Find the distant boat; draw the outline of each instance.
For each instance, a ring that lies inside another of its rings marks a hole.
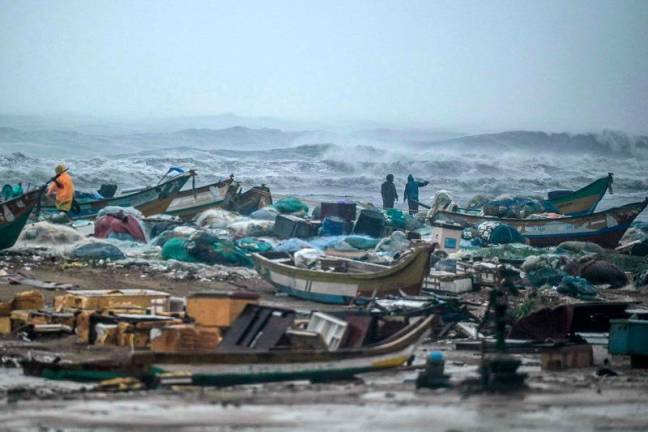
[[[269,382],[302,380],[327,381],[352,378],[356,374],[383,370],[404,365],[415,352],[420,343],[428,336],[436,317],[432,315],[418,319],[391,336],[373,345],[356,348],[346,348],[333,351],[311,349],[289,350],[274,350],[258,352],[170,353],[156,353],[144,351],[136,351],[129,355],[94,360],[69,360],[52,356],[33,356],[20,362],[24,373],[32,376],[88,382],[130,376],[144,379],[149,382],[171,382],[187,384],[221,386]]]
[[[100,210],[108,206],[129,207],[133,207],[140,211],[145,216],[149,216],[164,213],[182,188],[186,183],[194,174],[191,172],[179,175],[157,185],[150,187],[125,195],[121,195],[114,198],[80,202],[67,214],[73,219],[95,218]],[[50,199],[47,204],[42,207],[43,212],[53,213],[57,211]]]
[[[257,271],[263,279],[292,296],[322,303],[347,304],[357,297],[365,297],[384,296],[388,294],[397,294],[401,291],[416,296],[420,291],[424,278],[429,270],[429,260],[432,247],[426,244],[422,244],[403,254],[395,264],[390,266],[369,263],[337,257],[322,260],[323,271],[296,267],[290,254],[272,252],[252,254]]]
[[[468,227],[476,227],[483,222],[489,221],[500,222],[513,227],[529,240],[530,245],[539,247],[554,246],[566,241],[588,241],[596,243],[605,248],[615,248],[623,235],[635,219],[645,208],[648,204],[648,197],[644,201],[630,204],[583,216],[556,218],[529,219],[500,218],[489,216],[480,216],[455,212],[439,211],[429,218],[431,222],[449,222]]]
[[[613,181],[613,173],[609,173],[606,177],[598,179],[586,186],[576,191],[557,191],[549,192],[548,197],[548,202],[558,209],[560,213],[569,216],[579,216],[592,214],[607,191],[611,188]]]
[[[36,189],[13,199],[0,203],[0,250],[9,248],[14,245],[34,208],[37,206],[40,197],[44,191],[43,189]]]
[[[194,189],[185,190],[178,193],[165,213],[170,215],[177,216],[185,220],[190,220],[203,211],[212,208],[221,208],[247,215],[258,209],[272,204],[272,196],[269,189],[264,186],[256,186],[240,194],[241,186],[232,176],[228,179]]]

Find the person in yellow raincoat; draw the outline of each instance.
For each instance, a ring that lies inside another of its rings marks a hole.
[[[67,213],[71,210],[74,200],[75,189],[73,181],[65,166],[61,164],[56,167],[55,170],[57,177],[53,180],[48,189],[48,195],[56,197],[56,206],[57,210]]]

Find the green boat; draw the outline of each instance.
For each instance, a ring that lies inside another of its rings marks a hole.
[[[36,207],[43,192],[43,189],[37,189],[13,199],[0,203],[0,250],[4,250],[13,246],[18,238],[32,211]]]
[[[592,214],[607,191],[611,188],[613,181],[613,173],[608,173],[608,176],[598,179],[578,190],[574,191],[557,191],[549,192],[548,197],[548,202],[558,209],[560,213],[569,216],[582,216]]]

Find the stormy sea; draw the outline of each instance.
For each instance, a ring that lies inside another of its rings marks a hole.
[[[422,202],[430,202],[438,190],[450,191],[459,203],[464,203],[479,193],[495,197],[502,194],[544,196],[551,190],[576,189],[610,172],[614,173],[613,194],[607,194],[598,209],[643,200],[648,194],[648,137],[609,131],[578,134],[514,131],[475,134],[421,129],[404,130],[379,128],[293,129],[286,127],[269,127],[262,122],[248,122],[240,125],[235,118],[228,122],[185,121],[139,125],[131,124],[48,122],[14,116],[0,116],[0,182],[7,183],[39,184],[51,177],[55,165],[62,163],[68,165],[79,190],[95,191],[102,183],[117,183],[122,190],[155,184],[171,166],[197,170],[199,186],[234,174],[245,186],[265,184],[277,195],[292,195],[310,200],[349,198],[378,204],[380,185],[387,173],[394,174],[400,196],[408,173],[431,183],[421,191]],[[645,212],[638,219],[648,220]]]

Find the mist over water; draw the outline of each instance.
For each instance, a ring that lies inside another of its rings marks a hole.
[[[386,174],[394,173],[400,196],[408,173],[431,183],[420,191],[423,202],[430,202],[435,192],[441,189],[451,191],[461,203],[478,194],[519,194],[545,196],[549,190],[578,188],[610,172],[615,172],[614,194],[605,197],[602,208],[640,200],[648,195],[648,138],[609,132],[575,135],[517,131],[483,135],[441,137],[438,133],[421,131],[373,130],[349,132],[309,131],[288,131],[266,128],[255,129],[238,126],[224,129],[185,129],[180,131],[121,134],[90,134],[70,130],[0,128],[0,178],[2,182],[42,183],[51,177],[54,165],[63,162],[68,165],[80,190],[96,190],[102,183],[115,182],[123,190],[156,183],[170,166],[178,166],[199,172],[198,184],[210,183],[233,174],[247,186],[267,184],[275,194],[291,194],[314,200],[348,198],[380,204],[379,188]]]

